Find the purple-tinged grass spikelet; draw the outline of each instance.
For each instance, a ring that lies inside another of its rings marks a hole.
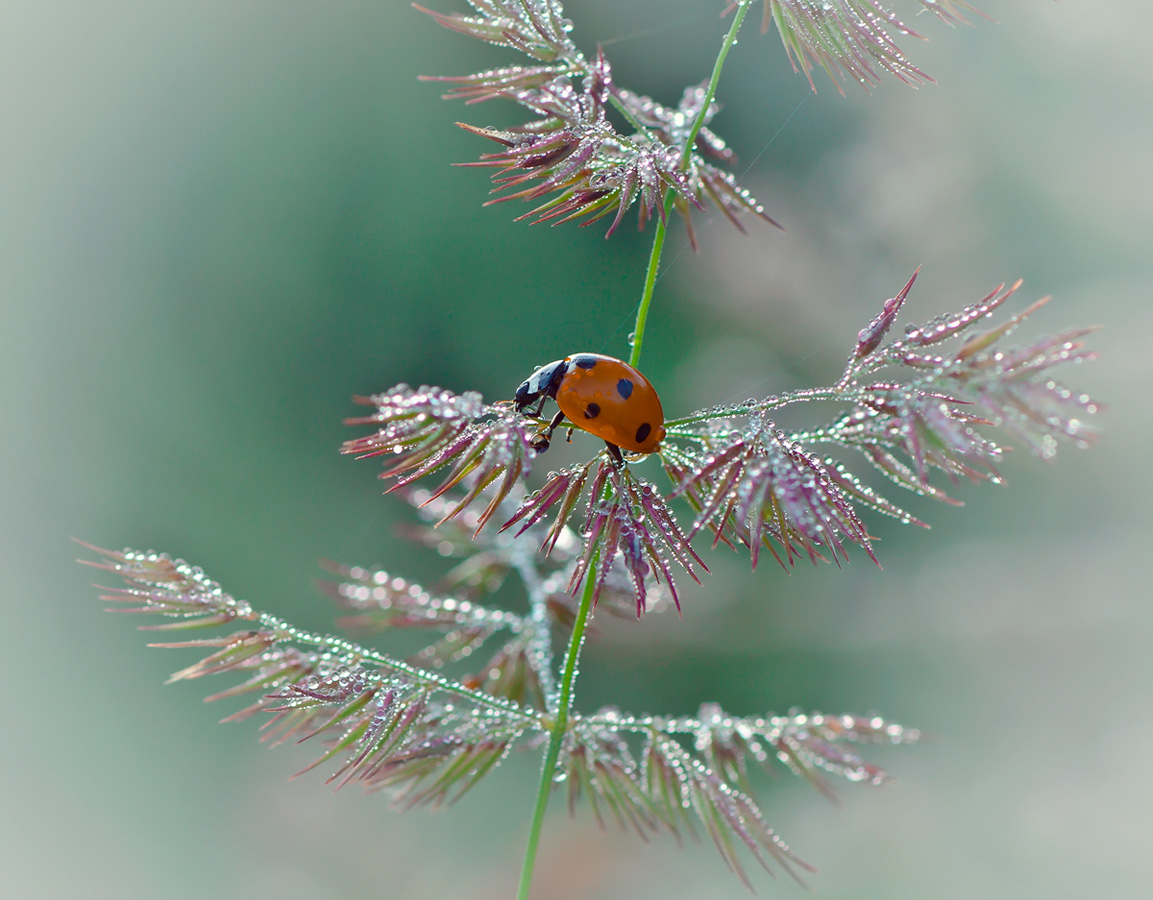
[[[472,391],[461,395],[427,385],[415,390],[402,383],[381,394],[355,398],[357,402],[377,407],[373,415],[346,419],[346,425],[378,425],[376,433],[344,442],[341,452],[363,458],[385,456],[385,470],[380,477],[397,479],[389,491],[401,490],[415,481],[445,467],[452,467],[428,499],[433,500],[462,485],[467,493],[443,517],[442,522],[455,517],[483,494],[490,485],[497,485],[475,527],[480,531],[531,469],[532,451],[527,419],[514,414],[507,405],[485,405],[480,395]]]
[[[655,580],[666,585],[679,611],[680,602],[670,564],[674,560],[694,581],[699,582],[694,563],[707,572],[707,567],[694,550],[661,496],[651,484],[636,479],[629,469],[602,459],[587,490],[585,519],[580,531],[585,539],[585,549],[571,575],[569,589],[574,595],[588,577],[594,581],[594,604],[619,554],[634,584],[637,618],[647,610],[647,577],[650,573]]]
[[[776,27],[794,71],[802,72],[815,90],[812,72],[817,65],[826,72],[839,92],[843,93],[841,75],[868,89],[880,83],[882,71],[911,86],[933,82],[931,78],[907,59],[893,37],[893,33],[921,39],[878,0],[764,0],[762,31],[767,33],[770,23]]]
[[[766,546],[781,565],[788,567],[802,554],[814,562],[825,558],[820,548],[830,551],[833,560],[847,559],[843,538],[860,545],[875,562],[868,534],[847,497],[819,459],[794,442],[767,417],[753,417],[747,428],[711,436],[699,464],[681,475],[673,494],[690,494],[697,499],[698,514],[689,534],[710,526],[719,540],[724,536],[749,547],[754,568],[762,546]],[[783,557],[773,546],[773,541],[781,546]]]
[[[897,316],[920,271],[919,266],[904,287],[892,298],[886,301],[880,313],[863,329],[858,334],[858,339],[854,354],[854,360],[863,359],[873,352],[881,343]]]
[[[144,602],[143,611],[161,615],[214,615],[216,607],[239,610],[258,627],[217,638],[160,645],[213,651],[203,660],[178,672],[174,678],[191,679],[228,673],[242,675],[240,683],[209,698],[220,699],[258,691],[260,699],[225,719],[234,722],[262,714],[261,740],[273,744],[323,742],[326,748],[296,775],[330,765],[327,781],[337,789],[355,784],[371,791],[386,790],[401,807],[438,806],[456,801],[515,749],[535,747],[548,728],[557,698],[540,680],[524,618],[441,599],[396,576],[350,567],[336,567],[346,584],[369,591],[334,590],[335,595],[358,606],[397,607],[404,618],[429,610],[428,624],[434,631],[471,622],[506,627],[515,634],[478,673],[455,681],[341,639],[305,633],[230,597],[198,569],[163,555],[95,550],[108,561],[97,564],[126,578],[127,591]],[[570,806],[586,798],[602,826],[612,821],[645,837],[658,832],[708,834],[731,869],[748,884],[741,848],[761,865],[797,875],[808,868],[768,826],[745,775],[753,764],[768,768],[779,761],[828,792],[819,774],[880,785],[885,773],[845,744],[913,741],[917,734],[874,718],[803,716],[735,718],[707,703],[696,717],[636,717],[605,708],[590,716],[572,713],[561,765],[567,776]],[[592,515],[629,508],[636,528],[651,532],[640,541],[685,541],[652,487],[605,461],[599,464],[591,485],[600,504]],[[686,547],[664,547],[687,567],[696,556]],[[562,557],[571,551],[565,540],[555,549]],[[481,541],[511,541],[498,535]]]
[[[672,191],[673,209],[685,219],[694,248],[696,244],[690,213],[711,203],[740,230],[739,213],[751,213],[775,225],[761,205],[726,172],[704,158],[732,163],[733,153],[716,133],[704,127],[694,137],[691,152],[685,149],[708,92],[702,84],[687,87],[676,110],[616,85],[610,64],[602,49],[589,59],[568,38],[569,27],[559,3],[534,4],[511,0],[472,3],[478,16],[433,13],[418,6],[446,28],[498,45],[523,51],[539,64],[503,67],[465,76],[427,76],[423,79],[453,84],[445,98],[459,98],[470,104],[497,98],[509,99],[527,109],[534,118],[519,126],[503,130],[457,123],[468,131],[499,143],[504,149],[463,165],[496,168],[493,178],[495,196],[486,206],[515,199],[536,204],[517,219],[558,224],[577,221],[584,227],[611,215],[606,237],[613,235],[631,206],[638,205],[638,224],[642,229],[654,216],[665,222],[665,193]],[[618,130],[605,111],[610,104],[623,114],[635,131],[629,134]],[[703,116],[706,124],[720,107],[713,102]]]

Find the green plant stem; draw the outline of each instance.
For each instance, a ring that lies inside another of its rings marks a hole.
[[[667,229],[667,219],[672,210],[674,193],[672,188],[667,188],[662,201],[662,213],[656,224],[653,243],[632,337],[629,364],[635,367],[639,364],[645,328],[656,280]],[[697,136],[703,126],[718,86],[722,69],[728,53],[735,41],[752,0],[743,0],[736,9],[732,23],[717,56],[702,105],[687,136],[681,155],[680,168],[683,172],[687,168]]]
[[[803,402],[835,401],[843,404],[853,402],[868,395],[867,391],[854,390],[850,391],[834,386],[829,387],[790,392],[750,404],[741,404],[700,412],[692,415],[664,421],[667,429],[674,429],[707,421],[725,419],[778,409],[787,406]]]
[[[578,661],[594,592],[594,577],[597,563],[595,555],[586,577],[585,585],[566,656],[556,717],[550,732],[550,738],[544,761],[516,900],[528,900],[534,866],[547,805],[568,723],[568,716],[572,702]],[[662,214],[657,223],[633,335],[629,364],[636,366],[639,362],[647,318],[667,230],[666,220],[673,206],[673,190],[669,188],[662,199]],[[688,134],[681,156],[680,169],[687,169],[696,138],[703,125],[717,88],[725,59],[736,38],[752,0],[745,0],[738,7],[715,63],[701,108]],[[619,101],[618,105],[634,125],[639,125]]]
[[[610,93],[609,98],[610,103],[637,131],[651,141],[653,139],[647,128],[623,102],[619,98],[615,93]]]
[[[654,289],[667,229],[665,221],[671,201],[672,189],[666,191],[664,201],[665,213],[657,222],[643,289],[642,297],[638,309],[634,328],[631,338],[631,352],[628,364],[634,367],[638,366],[642,348],[648,313]]]
[[[591,611],[592,601],[595,591],[595,574],[598,556],[594,555],[586,574],[585,585],[567,651],[561,683],[558,706],[543,764],[541,779],[530,829],[517,897],[517,900],[528,900],[532,876],[544,818],[562,744],[567,730],[568,716],[572,703],[578,662],[586,625]]]

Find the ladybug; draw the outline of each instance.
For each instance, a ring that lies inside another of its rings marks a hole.
[[[555,399],[559,409],[547,428],[533,437],[532,446],[540,453],[548,448],[552,433],[567,418],[571,428],[579,428],[605,440],[614,459],[621,463],[621,449],[642,453],[654,452],[665,436],[664,417],[660,400],[651,383],[635,368],[616,358],[594,353],[578,353],[540,367],[517,388],[514,401],[516,410],[521,413],[536,403],[535,416],[539,417],[547,398]]]

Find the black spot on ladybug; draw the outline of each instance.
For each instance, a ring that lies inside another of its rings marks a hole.
[[[595,418],[600,414],[601,410],[599,405],[595,403],[590,403],[586,408],[584,415],[586,419],[591,419]]]
[[[621,378],[617,384],[617,390],[622,398],[627,399],[631,396],[634,388],[634,385],[632,381],[626,378]]]
[[[652,431],[652,426],[648,423],[642,423],[638,428],[636,432],[635,439],[638,444],[644,443]]]
[[[584,369],[591,369],[595,366],[597,362],[596,358],[590,355],[579,355],[572,358],[573,363],[578,367]]]

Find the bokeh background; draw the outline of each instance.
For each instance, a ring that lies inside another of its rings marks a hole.
[[[509,898],[515,886],[538,763],[516,756],[450,812],[397,814],[381,798],[331,792],[317,776],[286,784],[312,749],[264,749],[248,725],[215,725],[230,709],[200,703],[210,684],[161,684],[192,655],[146,649],[131,620],[105,615],[70,539],[168,550],[202,565],[231,591],[306,626],[326,628],[332,612],[313,587],[319,557],[386,566],[432,581],[441,563],[394,538],[406,510],[381,496],[373,465],[336,456],[351,398],[404,380],[506,396],[533,367],[579,348],[623,355],[650,236],[511,223],[514,207],[486,208],[483,174],[449,166],[489,149],[451,124],[512,122],[512,110],[447,104],[416,74],[466,73],[513,58],[445,31],[401,2],[202,0],[9,3],[0,4],[0,548],[4,642],[0,699],[0,894],[42,898]],[[931,742],[877,754],[898,778],[883,790],[843,785],[839,808],[787,776],[765,785],[770,822],[820,871],[809,883],[821,898],[1147,898],[1153,888],[1153,813],[1149,548],[1153,109],[1152,6],[1139,0],[985,2],[1001,24],[951,30],[923,16],[914,23],[933,40],[909,49],[939,85],[839,94],[791,74],[778,39],[747,32],[730,58],[715,124],[751,168],[746,181],[788,233],[750,222],[748,238],[699,214],[702,250],[694,256],[674,230],[647,340],[645,368],[672,412],[834,378],[859,327],[923,263],[907,315],[926,319],[1023,275],[1025,300],[1056,294],[1032,333],[1097,322],[1101,360],[1066,377],[1108,403],[1098,447],[1044,464],[1021,453],[1007,463],[1008,487],[960,488],[964,509],[915,505],[932,532],[875,522],[883,562],[784,573],[725,556],[676,616],[611,628],[587,651],[578,705],[688,713],[710,698],[739,713],[802,708],[880,713],[929,731]],[[710,846],[599,833],[587,813],[570,822],[558,807],[547,825],[534,898],[745,898]],[[582,46],[606,45],[620,82],[669,102],[707,73],[723,29],[709,0],[571,2]],[[796,884],[759,877],[760,896],[806,896]]]

